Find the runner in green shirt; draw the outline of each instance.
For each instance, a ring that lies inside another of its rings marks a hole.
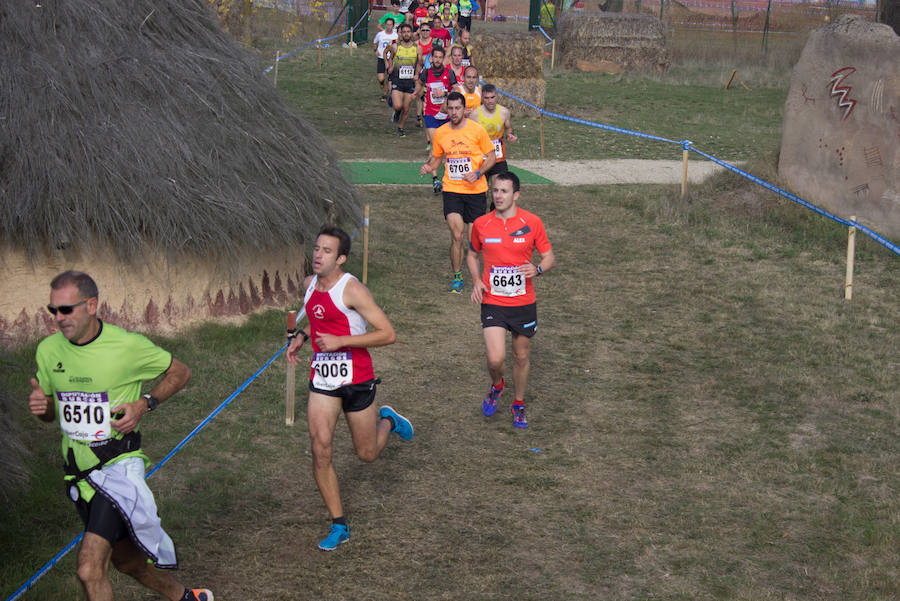
[[[156,568],[178,568],[173,543],[160,525],[153,496],[145,482],[143,473],[149,462],[141,449],[140,422],[145,415],[185,386],[191,375],[188,367],[142,336],[102,322],[97,316],[99,303],[96,283],[87,274],[68,270],[52,280],[49,309],[60,331],[43,340],[36,349],[37,377],[31,379],[30,412],[45,422],[58,421],[62,432],[62,447],[69,495],[86,527],[78,558],[77,574],[90,601],[113,599],[112,587],[107,575],[110,562],[119,570],[174,601],[214,601],[208,589],[187,589],[169,574]],[[142,381],[162,378],[148,394],[140,395]]]

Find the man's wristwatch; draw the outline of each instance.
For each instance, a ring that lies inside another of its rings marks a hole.
[[[147,401],[148,412],[151,412],[157,408],[159,404],[159,400],[148,393],[142,395]]]
[[[542,267],[539,265],[537,265],[536,268],[536,272],[538,276],[542,275],[543,271]]]

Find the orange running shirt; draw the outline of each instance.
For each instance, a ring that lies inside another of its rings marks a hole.
[[[471,228],[471,248],[474,252],[481,253],[484,266],[482,278],[488,290],[484,292],[482,303],[505,306],[523,306],[536,302],[533,282],[533,278],[526,278],[518,273],[517,267],[531,261],[534,249],[543,255],[549,252],[552,248],[542,222],[539,217],[517,206],[515,216],[504,221],[493,211],[476,219]]]
[[[486,193],[488,185],[484,174],[472,184],[461,178],[467,173],[479,170],[484,161],[484,155],[494,150],[494,146],[485,129],[477,123],[468,119],[464,119],[464,127],[454,130],[449,122],[435,130],[432,146],[433,157],[447,156],[442,183],[444,191],[466,194]]]

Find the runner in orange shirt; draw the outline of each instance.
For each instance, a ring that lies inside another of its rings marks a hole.
[[[453,276],[449,292],[459,294],[463,291],[462,266],[465,251],[464,243],[467,226],[485,213],[487,183],[483,172],[490,169],[495,162],[494,146],[485,129],[475,122],[465,118],[465,100],[462,94],[454,91],[447,96],[446,109],[449,115],[449,122],[435,130],[432,146],[432,156],[420,169],[420,174],[435,173],[446,154],[446,162],[442,184],[443,210],[451,235],[450,259]]]
[[[514,400],[512,405],[513,425],[518,428],[528,428],[524,400],[530,366],[530,340],[537,330],[536,299],[533,280],[555,266],[555,258],[542,221],[535,215],[519,207],[517,203],[520,196],[518,177],[514,173],[507,171],[495,175],[492,192],[496,209],[476,219],[472,227],[470,249],[466,260],[473,282],[472,301],[481,304],[481,317],[491,386],[482,406],[483,414],[490,417],[495,413],[498,401],[504,387],[504,377],[507,329],[512,333],[513,373]],[[540,259],[536,265],[531,261],[535,249]],[[479,254],[484,259],[483,271],[479,263]]]

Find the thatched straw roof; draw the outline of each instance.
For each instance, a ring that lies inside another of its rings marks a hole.
[[[17,0],[0,3],[0,239],[37,256],[45,249],[83,244],[106,245],[122,258],[137,258],[147,243],[156,250],[222,256],[238,254],[243,247],[270,248],[312,237],[332,206],[339,221],[358,222],[361,216],[359,201],[322,137],[282,101],[255,59],[224,32],[206,0]]]

